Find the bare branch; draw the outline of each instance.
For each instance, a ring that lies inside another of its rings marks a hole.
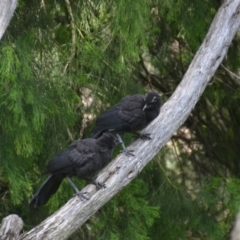
[[[233,229],[231,233],[231,240],[240,240],[240,213],[239,211],[236,217],[235,223]]]
[[[7,27],[8,26],[11,19],[15,10],[17,4],[17,0],[1,0],[0,3],[0,41]]]

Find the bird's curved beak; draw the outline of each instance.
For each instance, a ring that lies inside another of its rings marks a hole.
[[[115,146],[117,146],[121,144],[121,142],[116,138],[114,141]]]
[[[149,108],[149,105],[147,104],[145,104],[142,110],[144,111],[144,110]]]

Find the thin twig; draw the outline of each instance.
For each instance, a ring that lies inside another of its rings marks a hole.
[[[222,64],[220,65],[228,72],[234,76],[239,80],[240,80],[240,77],[228,69]]]
[[[65,0],[65,1],[67,8],[69,14],[71,18],[71,26],[72,38],[72,42],[71,53],[68,60],[66,66],[65,64],[64,73],[66,73],[66,71],[70,63],[74,57],[76,48],[76,36],[75,23],[73,15],[71,6],[69,0]]]
[[[46,6],[44,0],[41,0],[41,6],[44,10],[45,14],[46,12]]]

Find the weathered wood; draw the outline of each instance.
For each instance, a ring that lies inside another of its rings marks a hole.
[[[99,174],[98,180],[106,183],[107,188],[96,192],[92,184],[82,190],[90,192],[91,200],[82,202],[76,197],[71,200],[55,213],[30,231],[22,235],[21,239],[27,240],[34,239],[65,239],[70,235],[125,186],[135,178],[142,169],[159,151],[186,119],[194,107],[211,78],[220,64],[228,49],[235,34],[239,28],[240,24],[240,0],[226,0],[223,4],[216,15],[213,21],[208,33],[193,60],[183,79],[170,99],[166,102],[162,108],[160,116],[149,126],[143,132],[151,133],[152,140],[148,141],[137,140],[128,147],[135,150],[135,157],[127,157],[123,155],[119,156]]]
[[[3,218],[1,225],[0,232],[0,239],[3,240],[14,240],[19,238],[20,231],[22,230],[23,226],[23,220],[17,215],[13,214],[8,216],[7,217]]]
[[[233,229],[231,233],[231,240],[240,240],[240,213],[239,211],[236,217],[235,223]]]
[[[15,10],[17,4],[17,0],[1,0],[0,3],[0,41],[7,27],[8,26],[11,19]]]

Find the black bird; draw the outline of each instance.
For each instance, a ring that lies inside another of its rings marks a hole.
[[[125,97],[117,104],[107,110],[101,115],[97,118],[95,126],[92,131],[93,133],[93,138],[97,138],[101,136],[105,132],[110,132],[112,131],[116,133],[118,138],[121,143],[125,153],[131,155],[131,151],[126,149],[124,144],[120,136],[123,132],[130,132],[135,134],[139,137],[143,139],[150,139],[150,134],[140,134],[136,132],[144,128],[153,120],[159,115],[161,104],[161,99],[159,95],[155,92],[150,92],[145,95],[137,94]]]
[[[71,144],[67,150],[61,152],[49,162],[46,173],[50,174],[43,184],[38,190],[30,201],[30,205],[37,207],[45,204],[49,199],[58,189],[62,181],[66,177],[69,182],[75,190],[80,199],[89,199],[83,195],[87,193],[81,193],[71,180],[72,175],[85,180],[91,178],[93,174],[94,174],[105,166],[111,159],[113,150],[115,146],[119,143],[117,139],[110,133],[104,133],[100,138],[96,139],[89,138],[81,140],[76,141]],[[105,185],[94,180],[94,183],[98,189],[106,186]]]

